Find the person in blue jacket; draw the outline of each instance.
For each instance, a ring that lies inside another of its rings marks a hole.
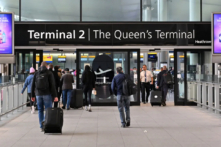
[[[34,103],[35,102],[31,101],[31,88],[34,75],[35,71],[35,70],[32,66],[30,69],[30,75],[26,78],[25,83],[21,92],[22,95],[27,87],[27,89],[28,95],[30,99],[31,113],[33,114],[35,112]]]

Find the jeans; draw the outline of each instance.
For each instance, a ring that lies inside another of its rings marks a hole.
[[[127,96],[117,95],[117,102],[119,113],[120,113],[120,117],[122,125],[125,125],[126,123],[127,122],[125,121],[130,122],[130,100],[129,96]],[[126,121],[125,119],[124,109],[125,109],[126,117]]]
[[[141,83],[142,89],[142,101],[144,104],[145,100],[145,88],[146,90],[146,102],[148,102],[148,99],[150,91],[150,83]]]
[[[49,108],[52,108],[52,99],[51,95],[45,95],[41,96],[36,96],[37,102],[38,112],[39,120],[40,128],[42,128],[42,122],[43,122],[45,118],[44,113],[44,108],[45,106],[45,110]]]
[[[162,103],[165,103],[166,101],[167,94],[168,90],[168,86],[167,85],[163,85],[161,88],[162,94]]]
[[[72,90],[70,89],[65,89],[67,90],[62,90],[62,99],[63,105],[65,108],[67,103],[67,110],[70,106],[71,96]]]

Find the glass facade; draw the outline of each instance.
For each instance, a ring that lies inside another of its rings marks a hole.
[[[205,21],[211,21],[211,13],[214,12],[221,12],[221,1],[219,0],[202,0],[202,20]]]
[[[82,3],[82,20],[85,21],[140,21],[140,1],[138,0],[131,0],[127,1],[123,0],[83,0]]]
[[[200,0],[185,0],[187,1],[181,0],[159,0],[155,1],[151,0],[142,0],[142,10],[143,16],[142,20],[145,21],[200,21]]]
[[[15,21],[19,21],[19,0],[1,0],[0,3],[0,12],[14,12],[15,16],[14,14],[14,19]]]
[[[80,21],[80,1],[78,0],[52,0],[21,0],[21,20],[24,21]]]
[[[94,21],[107,21],[111,22],[115,21],[122,22],[128,21],[137,22],[144,21],[142,22],[155,21],[155,22],[162,21],[211,21],[211,12],[221,12],[221,0],[128,0],[130,1],[122,0],[57,0],[0,0],[0,12],[15,12],[15,21],[63,21],[78,22],[85,21],[83,22]]]

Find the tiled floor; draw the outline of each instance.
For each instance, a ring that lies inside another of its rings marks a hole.
[[[67,146],[74,147],[221,147],[221,121],[218,115],[212,113],[197,107],[190,107],[186,106],[180,107],[170,105],[166,107],[152,107],[148,105],[143,105],[139,107],[135,106],[131,107],[131,128],[120,128],[120,121],[117,107],[94,107],[92,113],[81,110],[65,110],[64,118],[63,135],[45,135],[41,133],[38,124],[38,119],[37,114],[32,115],[28,112],[11,121],[0,128],[0,147],[69,147]]]

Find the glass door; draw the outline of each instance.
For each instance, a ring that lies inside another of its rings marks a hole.
[[[124,73],[129,75],[136,85],[139,85],[139,73],[140,73],[138,69],[139,69],[139,58],[139,51],[137,50],[132,51],[124,50],[87,50],[79,49],[81,50],[77,50],[77,88],[82,88],[82,82],[81,77],[86,65],[90,65],[91,71],[95,73],[96,79],[95,85],[97,91],[97,95],[92,95],[92,101],[93,105],[116,105],[117,100],[111,89],[111,85],[113,78],[117,75],[116,68],[118,67],[122,67]],[[139,104],[138,99],[139,91],[137,94],[130,96],[131,102],[133,102]]]
[[[211,80],[212,69],[211,50],[202,50],[192,49],[190,50],[185,49],[181,50],[174,50],[175,58],[175,96],[174,94],[175,100],[175,105],[196,105],[197,97],[197,86],[194,82],[201,81],[209,81],[210,78]]]
[[[174,92],[175,96],[174,97],[175,105],[179,103],[179,104],[183,104],[185,100],[185,52],[181,51],[177,52],[175,52],[175,67],[174,72],[175,70],[175,77],[174,75],[175,79],[174,78],[175,82],[175,94]]]

